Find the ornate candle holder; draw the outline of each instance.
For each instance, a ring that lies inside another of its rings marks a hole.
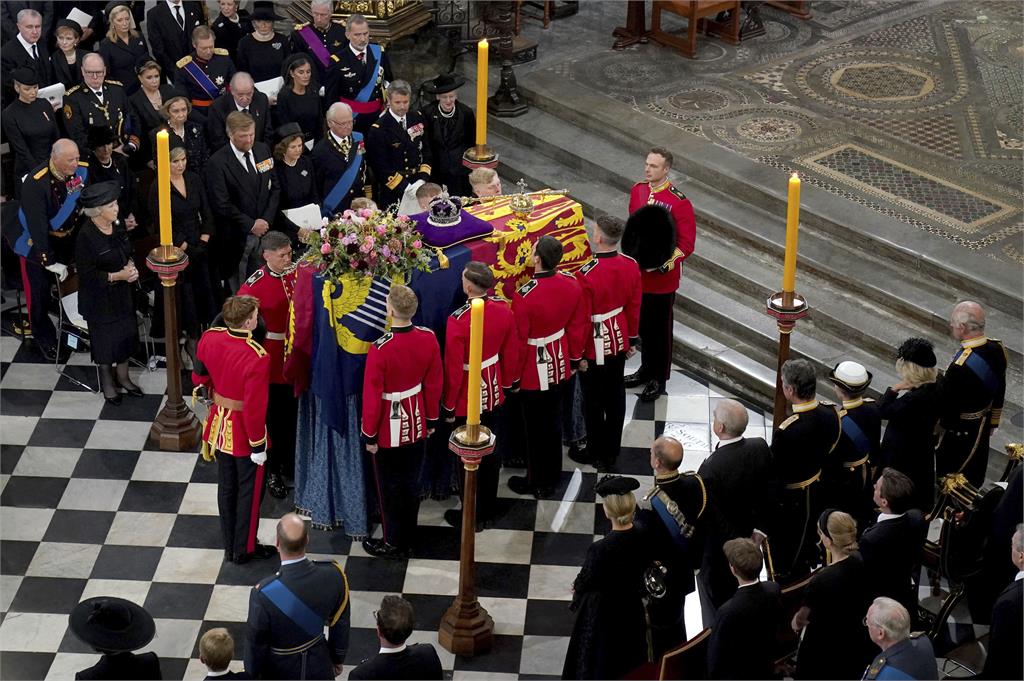
[[[787,403],[782,388],[781,370],[783,365],[789,358],[790,338],[797,321],[805,316],[809,310],[809,306],[805,299],[794,292],[784,291],[774,293],[766,300],[766,313],[776,319],[779,333],[775,400],[774,401],[773,424],[776,428],[785,418]]]

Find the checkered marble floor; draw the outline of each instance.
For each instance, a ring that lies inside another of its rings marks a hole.
[[[0,678],[68,678],[97,658],[67,630],[68,612],[84,597],[115,594],[143,604],[156,620],[157,634],[149,649],[160,655],[164,678],[202,678],[204,671],[198,660],[198,638],[209,628],[222,625],[232,632],[241,658],[250,586],[276,569],[276,562],[259,561],[242,566],[223,563],[216,506],[216,468],[195,454],[146,450],[148,429],[162,402],[164,371],[131,370],[146,395],[114,407],[68,380],[16,338],[0,337],[0,523],[2,527],[0,585]],[[446,673],[456,679],[557,677],[561,670],[574,616],[568,611],[572,584],[589,545],[609,529],[593,493],[596,473],[565,458],[557,499],[539,501],[514,495],[504,483],[517,469],[503,470],[499,516],[493,528],[477,535],[477,574],[480,599],[495,621],[494,651],[475,658],[455,657],[437,646]],[[336,559],[345,567],[352,590],[352,634],[348,662],[353,665],[373,654],[377,647],[372,613],[385,593],[401,593],[413,603],[418,619],[413,640],[435,642],[439,620],[457,591],[459,534],[443,522],[443,512],[458,500],[424,502],[420,514],[419,544],[409,561],[374,560],[341,533],[312,530],[310,552],[314,557]],[[649,405],[630,394],[619,469],[650,487],[649,445],[658,434],[672,434],[686,445],[683,469],[696,469],[714,444],[708,417],[721,394],[676,370],[668,386],[668,395]],[[279,501],[268,496],[262,507],[260,537],[270,544],[276,519],[291,508],[291,498]],[[94,386],[97,378],[86,354],[74,354],[67,372]],[[765,436],[764,413],[752,411],[749,435]],[[700,630],[696,598],[687,608],[691,631]]]

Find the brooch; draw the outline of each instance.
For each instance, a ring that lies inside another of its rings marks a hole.
[[[224,77],[222,76],[218,76],[214,78],[214,82],[218,87],[223,85],[224,81]]]
[[[277,42],[271,44],[272,48],[276,50],[280,50],[283,43]]]
[[[302,176],[305,177],[308,175],[308,171],[304,169],[300,172],[301,177]]]

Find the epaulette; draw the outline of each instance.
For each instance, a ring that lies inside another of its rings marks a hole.
[[[89,165],[88,161],[79,161],[78,165],[84,167],[88,168],[90,166]]]
[[[215,46],[214,50],[214,54],[225,56],[229,56],[229,51],[225,48],[216,48]]]
[[[498,295],[493,295],[495,296],[489,296],[489,299],[496,302],[503,303],[507,304],[509,302],[507,300]]]
[[[868,397],[864,397],[863,399],[862,397],[863,402],[868,402],[872,403],[876,401],[872,398]]]
[[[371,126],[373,128],[378,128],[380,127],[379,122],[379,118],[378,121],[373,123]]]
[[[69,95],[73,94],[81,89],[81,84],[76,84],[66,91],[65,96],[69,96]]]
[[[394,337],[394,334],[391,332],[386,333],[374,342],[374,346],[378,348],[378,349],[382,347]]]
[[[963,348],[954,361],[954,365],[963,366],[967,359],[970,355],[972,351],[972,348]]]
[[[798,420],[800,416],[799,414],[794,414],[788,418],[781,423],[780,422],[779,429],[784,430],[790,425]]]
[[[837,404],[833,402],[825,399],[821,399],[817,401],[819,401],[819,405],[835,407],[836,405]]]
[[[218,332],[223,332],[228,331],[228,328],[223,326],[218,326],[214,327],[210,327],[207,331]]]
[[[302,23],[298,23],[294,25],[294,30],[298,31],[304,28],[308,25],[309,25],[309,22],[304,22]]]
[[[535,279],[531,279],[518,288],[517,291],[518,294],[524,297],[537,286],[537,282]]]
[[[108,80],[104,80],[104,84],[108,84],[115,85],[122,87],[123,87],[123,83],[122,82],[117,80],[107,79]]]
[[[335,62],[340,62],[340,60],[337,55],[336,55],[332,53],[331,56],[331,60],[333,60]]]
[[[49,170],[48,165],[38,171],[33,177],[33,179],[38,180],[45,176]]]
[[[255,340],[251,338],[246,340],[247,345],[251,348],[256,352],[257,356],[261,358],[267,355],[267,352],[261,344]]]
[[[558,270],[558,274],[565,276],[572,279],[576,279],[573,273],[562,270]]]
[[[599,261],[596,257],[585,264],[580,268],[580,273],[586,275],[598,265]]]
[[[684,200],[688,198],[678,189],[674,186],[676,185],[670,185],[669,190],[672,194],[678,198]]]
[[[192,61],[192,55],[187,55],[183,57],[176,62],[176,66],[179,68],[183,68],[184,66]]]
[[[619,255],[620,256],[630,260],[634,262],[636,262],[635,258],[624,253],[620,252]]]
[[[417,326],[419,325],[415,326],[416,329],[430,333],[432,335],[434,335],[434,331],[428,327],[422,326]]]
[[[844,408],[838,410],[838,415],[839,413],[840,418],[844,417],[848,415],[848,411]]]
[[[468,311],[472,303],[468,302],[450,314],[452,317],[458,319]]]
[[[245,281],[246,285],[253,285],[257,282],[264,276],[265,272],[263,268],[260,268],[253,272],[253,274]]]

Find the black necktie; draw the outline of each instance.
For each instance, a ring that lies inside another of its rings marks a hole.
[[[365,62],[365,53],[360,51],[357,55],[357,59],[361,62]]]
[[[241,109],[241,113],[249,114],[250,113],[248,107],[244,107],[246,108]]]
[[[255,177],[256,173],[256,170],[253,163],[251,151],[244,153],[247,170],[251,177]]]
[[[38,55],[37,46],[36,44],[32,44],[32,56],[34,60],[38,61]]]
[[[404,117],[399,120],[400,127],[404,130],[406,130],[405,120]]]
[[[177,22],[182,30],[185,28],[184,19],[181,13],[181,9],[180,5],[175,5],[174,8]]]

